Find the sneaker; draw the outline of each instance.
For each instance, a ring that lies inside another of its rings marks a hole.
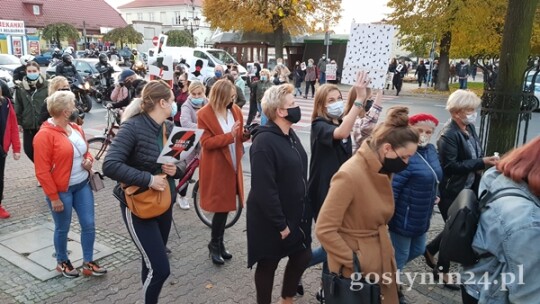
[[[190,209],[190,205],[188,199],[184,197],[179,196],[177,197],[178,203],[181,209],[186,210]]]
[[[75,278],[79,276],[79,274],[78,270],[74,268],[69,260],[62,262],[57,264],[56,270],[59,272],[61,272],[63,275],[64,276],[68,278]]]
[[[91,262],[85,263],[83,265],[83,269],[82,271],[84,276],[101,276],[107,273],[107,270],[104,268],[99,266],[96,262],[92,261]]]
[[[6,219],[10,217],[10,213],[3,208],[1,204],[0,206],[0,218],[2,219]]]

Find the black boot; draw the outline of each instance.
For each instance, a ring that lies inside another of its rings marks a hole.
[[[208,246],[210,253],[210,257],[213,263],[217,265],[223,265],[224,261],[221,255],[220,248],[220,244],[218,239],[212,239]]]
[[[226,249],[224,245],[223,238],[224,237],[220,237],[219,239],[220,251],[221,256],[224,260],[228,260],[232,258],[232,254],[229,253]]]

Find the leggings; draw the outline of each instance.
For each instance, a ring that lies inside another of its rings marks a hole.
[[[215,213],[212,220],[211,234],[212,240],[215,240],[221,237],[223,237],[227,220],[228,214],[228,212],[224,212],[222,213]]]
[[[435,255],[440,249],[440,245],[442,238],[442,230],[426,247],[426,249],[430,254]],[[452,202],[452,200],[445,199],[441,199],[440,203],[438,205],[442,218],[446,222],[448,214],[448,210]],[[436,269],[444,273],[448,273],[450,266],[450,262],[446,260],[440,258],[440,254],[438,259]]]
[[[172,216],[172,206],[163,214],[157,217],[149,219],[141,219],[131,213],[131,211],[122,203],[120,203],[123,219],[134,243],[140,252],[142,257],[142,270],[141,274],[143,287],[144,304],[151,304],[158,303],[159,295],[163,285],[170,274],[170,267],[166,251],[166,246],[171,226]]]
[[[24,151],[28,158],[33,162],[34,160],[33,137],[37,134],[38,130],[32,129],[24,129],[23,132],[23,145]]]
[[[309,87],[311,87],[312,95],[313,97],[315,93],[315,81],[306,81],[305,90],[305,97],[307,97],[309,89]]]
[[[311,258],[311,250],[308,248],[294,253],[290,255],[284,273],[281,296],[282,298],[286,298],[295,296],[297,287],[302,275],[307,267]],[[257,266],[255,274],[255,281],[257,296],[257,304],[269,304],[272,300],[272,293],[275,271],[280,261],[279,259],[264,259],[257,262]]]
[[[248,118],[246,122],[246,125],[250,125],[255,117],[257,113],[258,109],[258,104],[256,98],[252,98],[250,97],[249,105],[249,109]],[[255,92],[250,93],[253,94],[255,94]]]

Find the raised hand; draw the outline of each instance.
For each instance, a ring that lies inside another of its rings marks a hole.
[[[357,75],[357,79],[355,84],[353,85],[356,91],[357,95],[357,99],[362,101],[363,102],[366,100],[367,96],[368,87],[370,82],[369,74],[365,71],[359,71]]]

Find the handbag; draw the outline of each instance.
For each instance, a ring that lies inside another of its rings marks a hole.
[[[106,187],[105,186],[103,180],[103,176],[98,172],[90,172],[89,177],[89,181],[91,189],[95,192],[97,192],[101,190]]]
[[[129,186],[122,184],[121,186],[124,191],[124,195],[127,206],[133,214],[142,219],[147,219],[156,217],[161,215],[167,211],[171,204],[171,188],[167,180],[165,188],[162,192],[149,187]],[[163,146],[166,145],[167,138],[165,132],[165,125],[163,125]],[[166,176],[165,174],[160,174],[161,177]]]
[[[363,276],[357,280],[353,280],[350,278],[345,278],[342,274],[343,266],[341,266],[339,274],[323,272],[322,276],[325,304],[347,304],[351,303],[366,304],[377,304],[381,303],[381,292],[379,284],[367,282]],[[361,273],[360,263],[355,252],[353,252],[353,267],[354,273]]]

